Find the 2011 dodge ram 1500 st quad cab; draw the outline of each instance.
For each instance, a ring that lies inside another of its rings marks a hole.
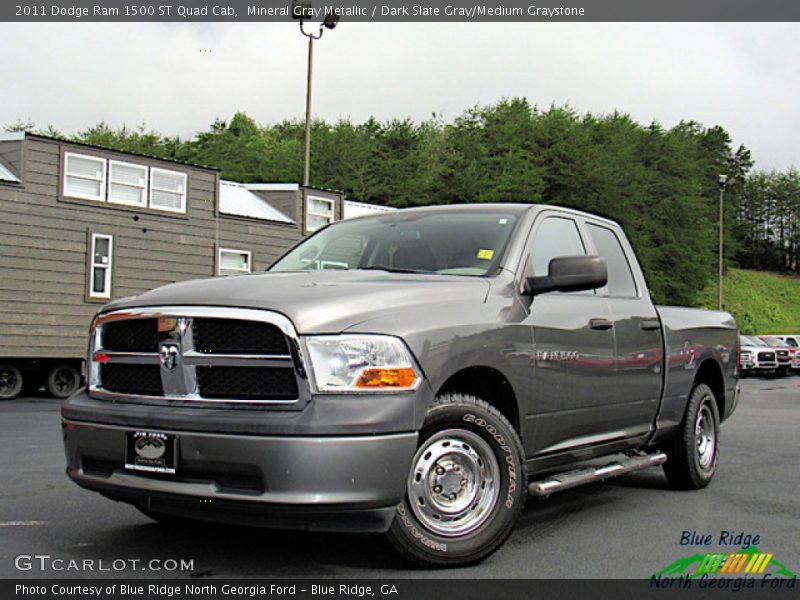
[[[487,204],[410,209],[332,224],[295,246],[265,273],[183,282],[108,304],[96,317],[90,333],[87,388],[74,394],[62,408],[68,476],[79,485],[133,505],[157,520],[211,520],[288,528],[384,532],[393,546],[408,558],[426,565],[464,564],[486,557],[506,540],[529,495],[543,497],[565,488],[662,463],[669,485],[686,489],[706,487],[718,467],[720,423],[737,407],[737,325],[728,313],[654,306],[631,247],[618,224],[592,215],[550,206]]]

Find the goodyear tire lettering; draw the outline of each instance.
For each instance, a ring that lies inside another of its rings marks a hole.
[[[488,423],[484,419],[468,413],[461,418],[464,422],[473,424],[482,428],[494,439],[505,454],[505,460],[508,469],[509,485],[506,498],[504,505],[507,509],[511,509],[514,505],[515,501],[514,494],[517,489],[517,471],[513,456],[512,450],[507,443],[503,436],[499,433],[495,427]]]

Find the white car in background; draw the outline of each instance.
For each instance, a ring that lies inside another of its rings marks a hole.
[[[777,354],[775,350],[755,336],[750,336],[740,335],[740,373],[742,377],[750,374],[773,375],[777,372],[778,368]]]

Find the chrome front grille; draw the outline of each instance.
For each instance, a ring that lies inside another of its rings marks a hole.
[[[160,307],[117,311],[100,315],[93,324],[89,360],[89,392],[94,397],[135,402],[160,403],[188,402],[193,404],[214,403],[274,404],[299,409],[310,397],[309,385],[296,333],[289,319],[269,311],[207,307]]]

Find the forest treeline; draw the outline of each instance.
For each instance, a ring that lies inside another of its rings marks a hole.
[[[537,108],[524,99],[518,97],[468,109],[449,123],[435,115],[426,121],[369,119],[363,123],[313,121],[311,183],[316,186],[345,191],[350,199],[399,207],[460,202],[512,202],[560,204],[604,215],[620,222],[630,237],[646,273],[655,300],[663,303],[694,304],[698,293],[715,275],[717,267],[719,174],[727,174],[731,182],[725,193],[726,262],[745,267],[797,272],[800,261],[800,178],[797,173],[751,173],[753,162],[745,146],[734,147],[730,136],[722,127],[707,127],[690,120],[671,128],[637,123],[628,115],[616,112],[604,115],[582,114],[568,107]],[[302,181],[304,125],[300,120],[260,124],[241,112],[229,120],[219,120],[191,139],[165,136],[145,128],[112,128],[102,122],[69,138],[87,143],[219,168],[223,177],[243,182],[266,181]],[[32,124],[23,123],[10,126],[30,129]],[[62,137],[52,128],[45,133]]]

